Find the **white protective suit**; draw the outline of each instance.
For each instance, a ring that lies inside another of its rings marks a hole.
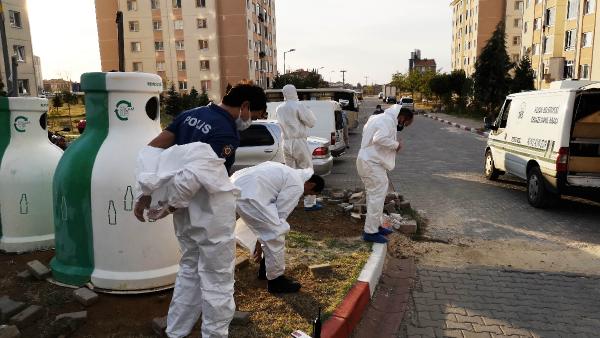
[[[304,184],[313,174],[313,169],[293,169],[277,162],[265,162],[256,166],[238,171],[231,176],[232,183],[242,190],[237,202],[237,213],[256,236],[262,245],[265,258],[267,280],[272,280],[284,274],[285,266],[285,235],[290,231],[290,226],[286,220],[296,206],[304,191]]]
[[[138,187],[142,195],[152,195],[153,206],[160,201],[177,208],[173,215],[175,233],[181,246],[182,256],[168,315],[166,332],[169,337],[183,337],[188,335],[202,313],[202,337],[227,337],[229,324],[235,312],[234,287],[235,241],[234,237],[235,217],[235,201],[240,191],[230,182],[223,159],[218,158],[209,145],[197,142],[174,147],[164,150],[147,146],[140,151],[137,170]]]
[[[365,221],[364,232],[371,234],[378,233],[378,229],[382,222],[383,211],[385,200],[389,186],[388,177],[386,172],[394,169],[398,146],[397,135],[398,116],[401,107],[398,105],[393,105],[382,114],[371,116],[364,126],[361,147],[357,160],[357,167],[358,173],[364,183],[367,195],[367,216]]]
[[[291,168],[300,169],[312,168],[312,155],[308,147],[307,138],[309,135],[308,130],[314,127],[316,122],[316,118],[312,111],[299,102],[296,88],[292,85],[285,85],[282,91],[284,96],[285,102],[277,107],[276,112],[277,118],[282,130],[283,143],[285,164]]]

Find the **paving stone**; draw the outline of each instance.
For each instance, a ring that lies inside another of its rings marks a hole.
[[[85,323],[87,319],[87,311],[80,311],[78,312],[66,313],[57,315],[55,319],[52,323],[50,329],[50,336],[58,336],[62,335],[69,336]]]
[[[464,331],[462,331],[464,338],[491,338],[491,334],[488,332],[474,332],[462,330]]]
[[[83,288],[76,289],[73,293],[74,298],[81,304],[87,307],[92,305],[97,302],[99,298],[98,294],[87,288],[83,287]]]
[[[446,329],[442,331],[443,337],[454,338],[463,338],[463,335],[461,331],[460,330],[450,329]]]
[[[446,327],[449,329],[459,329],[464,330],[473,331],[473,327],[471,323],[462,323],[451,321],[446,321]]]
[[[405,220],[400,224],[398,229],[397,230],[406,235],[411,235],[416,233],[417,231],[417,222],[414,220]]]
[[[233,325],[238,325],[242,326],[243,325],[247,325],[250,321],[250,317],[251,313],[249,312],[235,311],[233,319],[231,323]]]
[[[474,317],[468,316],[456,315],[457,321],[461,323],[471,323],[483,325],[484,324],[482,319],[481,317],[473,316]]]
[[[407,202],[406,201],[399,203],[398,206],[400,209],[411,209],[411,205],[410,202]]]
[[[473,323],[473,328],[475,332],[488,332],[498,334],[502,334],[503,332],[499,326],[493,325],[481,325]]]
[[[7,296],[2,296],[0,299],[0,322],[6,322],[10,318],[21,311],[26,307],[26,303],[15,301],[11,299]]]
[[[384,207],[384,211],[388,213],[388,214],[397,213],[396,204],[393,202],[389,202],[391,203],[387,203]]]
[[[435,337],[435,333],[433,328],[429,327],[421,328],[410,325],[408,326],[407,327],[407,331],[408,337],[422,336],[423,337]]]
[[[318,265],[313,265],[309,266],[309,269],[312,274],[314,278],[329,278],[331,275],[333,271],[332,266],[329,264],[316,264]]]
[[[30,273],[37,279],[39,280],[43,280],[48,277],[50,276],[51,272],[46,266],[37,260],[35,260],[27,263],[27,268]]]
[[[33,276],[32,275],[28,270],[25,270],[17,274],[17,277],[21,279],[29,279]]]
[[[356,213],[363,214],[367,212],[367,208],[366,204],[354,204],[353,211]]]
[[[36,321],[43,316],[43,308],[38,305],[31,305],[22,311],[15,315],[10,318],[9,323],[15,325],[19,328],[23,328],[28,326]]]
[[[167,316],[163,316],[165,317],[157,317],[152,320],[152,329],[154,333],[161,337],[167,337],[165,331],[167,327]]]
[[[349,203],[352,204],[364,204],[366,201],[366,197],[364,193],[364,192],[360,191],[362,192],[354,193],[349,197]]]
[[[20,338],[21,334],[19,330],[16,326],[12,325],[0,325],[0,338]]]

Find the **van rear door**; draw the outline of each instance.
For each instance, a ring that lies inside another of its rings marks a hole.
[[[567,183],[574,186],[591,187],[600,187],[600,90],[596,89],[582,92],[578,97],[575,104],[575,110],[569,147],[568,172]]]

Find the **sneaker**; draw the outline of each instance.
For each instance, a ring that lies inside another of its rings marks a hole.
[[[295,281],[289,279],[283,275],[282,275],[274,279],[268,281],[268,293],[294,293],[299,291],[301,287],[301,284]]]
[[[317,203],[311,207],[305,207],[304,210],[307,211],[317,211],[322,209],[323,208],[321,204],[319,203]]]
[[[260,264],[257,277],[260,280],[267,280],[266,273],[266,269],[265,258],[263,257],[260,262]]]
[[[363,232],[363,240],[368,242],[379,243],[384,244],[388,242],[387,238],[386,238],[382,235],[379,233],[371,234]]]
[[[379,234],[386,236],[392,234],[393,232],[393,230],[385,228],[380,226],[379,229]]]

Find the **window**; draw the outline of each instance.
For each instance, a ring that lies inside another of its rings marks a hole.
[[[141,42],[131,42],[131,51],[134,52],[141,52]]]
[[[209,80],[202,80],[201,83],[201,90],[204,91],[209,91],[211,88],[211,81]]]
[[[589,79],[590,77],[590,66],[587,64],[582,64],[584,65],[580,65],[579,78],[582,79]]]
[[[568,0],[567,11],[567,19],[570,20],[577,18],[579,4],[579,0]]]
[[[540,30],[541,28],[541,18],[534,18],[533,24],[534,30]]]
[[[129,21],[129,31],[132,32],[139,32],[139,22],[137,21]]]
[[[592,41],[593,33],[591,32],[584,32],[582,35],[582,46],[583,48],[592,47]]]
[[[127,3],[127,7],[128,11],[137,11],[137,1],[135,0],[128,0]]]
[[[156,65],[157,71],[165,71],[165,62],[163,61],[157,61]]]
[[[9,10],[9,16],[11,27],[18,28],[22,28],[21,16],[20,12]]]
[[[251,51],[253,47],[251,46],[253,45],[252,40],[248,40],[248,46]]]
[[[210,65],[208,60],[201,60],[200,63],[200,69],[203,70],[208,70],[210,69]]]
[[[173,8],[181,8],[181,0],[173,0]]]
[[[182,40],[178,40],[174,43],[176,43],[176,50],[184,50],[184,41]]]
[[[534,44],[533,47],[533,55],[540,55],[540,44]]]
[[[514,36],[513,39],[513,45],[520,45],[521,41],[521,37],[519,36]]]
[[[513,24],[515,28],[521,27],[522,23],[522,19],[514,19],[514,23]]]
[[[520,58],[519,59],[519,54],[513,54],[512,57],[512,62],[514,63],[518,63]]]
[[[543,40],[542,45],[543,53],[546,54],[551,54],[553,50],[553,37],[544,37]]]
[[[200,7],[202,8],[206,7],[206,0],[196,0],[196,7]]]
[[[201,50],[205,50],[209,48],[208,45],[208,40],[198,40],[199,49]]]
[[[142,62],[133,62],[133,64],[132,68],[134,72],[142,72],[143,70],[143,66]]]
[[[174,23],[174,29],[177,30],[183,30],[184,28],[184,24],[183,20],[175,20]]]
[[[179,90],[187,90],[187,81],[179,81]]]
[[[20,95],[28,95],[29,93],[29,80],[27,79],[18,79],[17,82],[18,91]]]
[[[197,28],[201,29],[206,28],[207,28],[207,20],[205,19],[199,19],[201,18],[197,19]]]
[[[186,69],[186,62],[184,61],[177,61],[177,65],[178,71],[185,71]]]
[[[25,53],[25,48],[24,46],[14,45],[13,48],[14,55],[16,56],[18,61],[21,62],[25,62],[26,58]]]
[[[159,9],[160,7],[160,5],[159,0],[151,0],[151,9]]]
[[[555,18],[556,8],[554,7],[550,7],[552,8],[547,8],[545,12],[545,16],[544,25],[547,26],[554,26],[555,22]]]
[[[153,21],[153,30],[156,31],[161,31],[162,29],[162,21],[158,20],[154,20],[156,21]]]
[[[155,41],[154,43],[155,47],[155,51],[164,51],[164,42],[162,41]]]
[[[567,79],[572,79],[574,74],[574,63],[571,59],[570,61],[566,61],[564,69],[564,78]]]
[[[506,100],[506,101],[503,107],[501,114],[499,115],[500,119],[500,123],[498,127],[499,128],[506,128],[512,100]]]
[[[594,12],[595,10],[595,0],[584,0],[584,15],[586,15]]]
[[[523,6],[523,1],[515,1],[514,6],[514,10],[518,10],[518,11],[522,10]]]
[[[577,30],[573,29],[565,32],[565,44],[564,49],[567,50],[571,50],[575,49],[576,39],[576,31]]]
[[[524,22],[524,24],[523,29],[524,33],[528,33],[528,22]]]
[[[274,145],[275,142],[271,134],[267,128],[263,125],[252,125],[247,129],[240,132],[240,147],[246,147],[269,146]]]

